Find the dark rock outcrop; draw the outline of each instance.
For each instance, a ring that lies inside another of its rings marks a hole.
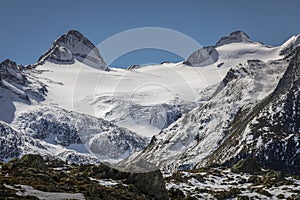
[[[27,82],[27,80],[25,76],[22,72],[22,68],[16,64],[17,63],[8,59],[7,59],[0,63],[0,80],[4,80],[10,82],[15,82],[21,84],[23,84]]]
[[[21,184],[31,186],[36,189],[49,192],[54,192],[81,193],[88,199],[168,199],[168,196],[163,177],[160,171],[156,171],[143,173],[137,173],[123,172],[113,168],[105,164],[93,165],[68,165],[58,160],[44,160],[41,156],[30,154],[17,159],[12,160],[7,163],[2,164],[2,170],[3,174],[8,174],[8,178],[5,179],[12,185]],[[95,180],[110,180],[119,183],[112,187],[104,186]],[[3,182],[0,181],[0,187]],[[0,172],[0,180],[2,179]]]
[[[261,170],[260,166],[258,165],[255,158],[245,158],[247,159],[241,160],[232,167],[232,172],[237,173],[242,173],[240,172],[248,173],[252,173],[257,172]]]
[[[2,122],[0,122],[0,161],[4,161],[13,158],[18,157],[20,154],[20,150],[21,146],[20,145],[22,142],[20,137],[19,136],[17,131],[16,131],[6,124]]]

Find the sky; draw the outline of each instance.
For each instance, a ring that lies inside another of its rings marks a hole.
[[[34,64],[38,59],[51,45],[53,41],[68,30],[77,29],[96,45],[117,33],[135,28],[148,27],[161,27],[178,31],[192,38],[203,46],[213,45],[222,37],[236,30],[241,30],[247,33],[252,40],[263,42],[269,45],[279,45],[292,36],[300,33],[299,21],[300,17],[299,9],[300,5],[300,0],[251,0],[246,1],[238,0],[210,0],[206,1],[196,0],[154,0],[148,1],[138,0],[111,0],[107,1],[97,0],[53,0],[49,1],[31,0],[22,1],[18,0],[1,0],[0,24],[1,28],[0,35],[0,61],[8,58],[15,61],[19,64]],[[184,58],[169,52],[149,49],[127,53],[116,60],[111,64],[119,67],[137,64],[157,63],[165,61],[178,61]]]

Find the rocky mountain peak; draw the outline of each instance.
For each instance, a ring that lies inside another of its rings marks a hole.
[[[61,36],[56,40],[54,42],[49,50],[38,59],[38,64],[44,63],[42,62],[48,61],[60,64],[70,64],[75,62],[75,60],[86,64],[92,67],[104,70],[107,68],[106,64],[101,56],[99,51],[93,43],[88,40],[85,36],[78,31],[74,30],[71,30]]]
[[[84,38],[83,33],[82,35],[79,31],[75,30],[70,30],[65,34],[62,36],[74,36],[80,38]]]
[[[78,31],[76,30],[71,30],[69,31],[58,38],[55,42],[57,44],[66,48],[70,50],[74,50],[76,53],[76,49],[78,54],[79,53],[80,53],[76,47],[77,44],[78,46],[78,43],[83,43],[85,46],[90,48],[91,49],[95,48],[95,46],[85,37]]]
[[[0,80],[13,81],[20,83],[24,83],[26,80],[25,76],[22,74],[21,69],[16,63],[17,62],[12,61],[8,59],[7,59],[0,63]]]
[[[245,32],[241,31],[237,30],[239,31],[235,31],[229,34],[231,35],[228,36],[237,36],[246,37],[247,39],[251,39],[249,37]]]
[[[8,59],[4,60],[1,64],[0,62],[0,66],[1,68],[5,67],[9,67],[14,69],[18,69],[18,67],[16,63],[17,62],[12,61]]]
[[[191,66],[204,66],[209,65],[215,63],[218,59],[218,53],[214,46],[208,46],[199,49],[192,53],[184,63]]]
[[[218,47],[226,44],[235,43],[249,42],[251,41],[248,35],[242,31],[235,31],[231,33],[230,32],[229,36],[222,37],[216,44],[215,47]]]

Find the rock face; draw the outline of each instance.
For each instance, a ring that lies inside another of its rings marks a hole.
[[[11,81],[18,82],[16,83],[24,84],[27,80],[25,76],[22,72],[22,70],[15,62],[8,59],[6,60],[5,60],[1,63],[0,64],[0,80]]]
[[[19,94],[27,95],[38,100],[38,98],[43,99],[43,96],[45,96],[47,92],[45,85],[35,79],[33,79],[29,80],[26,73],[26,69],[22,66],[15,64],[17,63],[8,59],[0,63],[0,79],[1,83],[0,84],[8,89],[13,92]]]
[[[2,122],[0,122],[0,148],[1,146],[0,155],[0,160],[3,161],[13,158],[18,157],[20,154],[20,148],[21,148],[20,144],[22,143],[21,140],[21,139],[16,131],[6,124]]]
[[[124,128],[119,127],[111,122],[98,118],[89,115],[68,111],[62,109],[44,106],[44,107],[37,108],[23,112],[18,116],[14,122],[15,126],[25,134],[36,139],[43,140],[56,145],[68,146],[74,144],[86,144],[90,151],[96,154],[101,158],[106,159],[115,159],[117,160],[129,156],[131,153],[142,150],[147,144],[147,139],[144,138]]]
[[[213,88],[210,97],[197,108],[182,117],[167,128],[163,130],[160,134],[156,135],[152,142],[136,159],[143,159],[157,165],[162,169],[166,171],[171,171],[179,169],[192,169],[197,163],[204,164],[203,160],[217,149],[223,142],[227,138],[229,138],[233,131],[229,128],[235,123],[234,119],[242,119],[236,124],[243,125],[245,120],[239,116],[240,110],[251,110],[257,103],[261,101],[275,89],[282,75],[287,68],[288,62],[284,60],[268,62],[268,63],[258,60],[250,60],[231,68],[216,90]],[[215,155],[221,155],[234,154],[237,150],[232,151],[222,151]],[[232,143],[231,145],[240,148],[238,144]],[[223,157],[215,163],[222,163]],[[213,162],[207,162],[207,164],[213,164]]]
[[[0,121],[0,161],[6,161],[20,156],[26,154],[33,153],[37,153],[45,157],[61,159],[70,163],[98,163],[100,159],[105,160],[117,160],[122,159],[137,151],[141,151],[148,144],[148,140],[124,128],[119,127],[111,122],[84,114],[68,111],[58,108],[44,106],[40,108],[31,109],[18,115],[10,125]],[[96,154],[98,158],[94,155]]]
[[[258,161],[265,166],[284,171],[300,173],[300,94],[300,46],[294,52],[295,54],[292,59],[287,70],[274,91],[270,96],[270,99],[268,103],[264,108],[253,120],[249,125],[251,132],[255,138],[261,138],[265,146],[261,145],[257,152]]]
[[[274,91],[250,110],[242,110],[236,116],[234,121],[230,126],[229,131],[231,135],[227,139],[223,141],[222,145],[208,158],[209,163],[223,163],[231,165],[240,159],[248,157],[256,157],[258,163],[263,166],[278,170],[285,171],[291,173],[300,174],[300,143],[300,97],[299,93],[300,83],[300,49],[299,47],[294,50],[288,67]]]
[[[206,66],[214,63],[217,62],[218,58],[218,53],[214,46],[207,46],[209,47],[204,47],[192,53],[184,63],[191,66]]]
[[[236,32],[232,32],[229,36],[222,37],[216,44],[215,47],[217,47],[227,44],[233,43],[250,42],[249,36],[245,33],[241,31],[234,31]]]
[[[13,168],[26,168],[24,167],[30,168],[34,168],[42,171],[47,170],[47,166],[45,162],[44,161],[43,157],[41,155],[27,154],[28,155],[24,155],[21,159],[17,159],[9,163],[13,163],[12,169]]]
[[[74,58],[71,51],[68,49],[64,47],[59,46],[55,46],[53,50],[45,60],[47,59],[51,61],[54,61],[64,63],[74,63]]]
[[[38,64],[44,63],[42,62],[47,61],[62,64],[67,64],[74,63],[75,59],[97,69],[106,70],[107,67],[97,48],[85,37],[79,32],[75,30],[71,30],[57,39],[53,44],[49,50],[38,59]]]
[[[0,110],[0,120],[9,123],[13,120],[14,116],[15,108],[14,102],[19,102],[27,104],[31,104],[34,100],[38,102],[43,101],[48,92],[45,84],[30,76],[28,78],[26,69],[22,66],[18,65],[13,61],[7,59],[0,64],[0,101],[1,105]]]
[[[247,158],[243,160],[241,160],[232,167],[232,172],[237,173],[242,173],[240,172],[248,173],[252,173],[257,172],[261,170],[260,166],[258,165],[255,158]]]
[[[162,174],[161,173],[158,169],[157,171],[154,171],[145,173],[141,173],[135,174],[133,173],[129,175],[129,180],[133,182],[137,188],[141,190],[144,193],[156,199],[168,199],[168,195],[166,189],[165,190],[165,185]]]

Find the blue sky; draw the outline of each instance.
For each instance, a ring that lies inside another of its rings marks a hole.
[[[214,45],[219,38],[236,30],[244,30],[253,40],[260,41],[272,45],[280,44],[293,35],[300,33],[299,21],[300,17],[299,7],[300,1],[296,0],[253,0],[249,1],[235,0],[215,0],[203,1],[199,0],[165,1],[158,0],[146,1],[129,0],[125,1],[119,0],[102,1],[90,0],[53,0],[49,1],[31,0],[22,1],[16,0],[1,0],[0,4],[1,8],[0,17],[0,61],[9,58],[20,64],[28,64],[33,63],[50,47],[52,42],[63,33],[71,29],[75,29],[81,32],[96,45],[112,35],[129,29],[141,27],[161,27],[173,29],[191,37],[203,45]],[[123,56],[113,63],[116,66],[126,66],[130,64],[140,64],[181,60],[178,56],[166,52],[158,51],[142,50],[144,51],[132,52]]]

